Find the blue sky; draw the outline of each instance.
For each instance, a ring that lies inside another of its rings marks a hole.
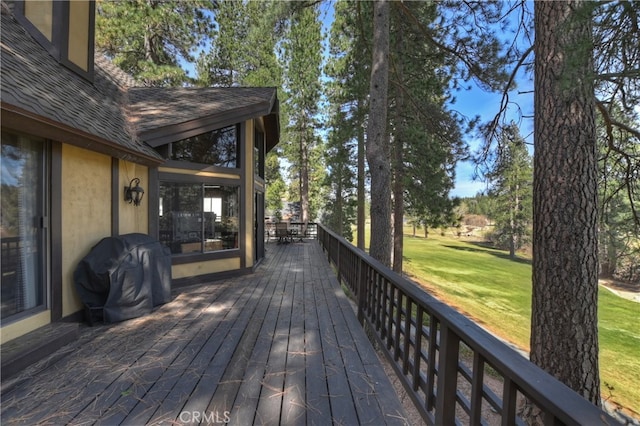
[[[479,115],[482,122],[488,122],[498,113],[502,95],[497,93],[489,93],[472,84],[471,90],[456,92],[457,103],[450,105],[450,109],[454,110],[469,118]],[[504,119],[508,122],[512,120],[520,124],[520,134],[532,143],[533,120],[529,118],[521,118],[520,114],[527,116],[533,116],[533,93],[520,94],[510,93],[510,101],[514,103],[509,107]],[[461,161],[456,168],[456,181],[455,186],[450,196],[470,197],[486,189],[486,183],[480,179],[474,179],[476,165],[470,161]],[[467,134],[464,141],[469,145],[469,149],[472,154],[481,146],[482,141],[475,134]],[[518,82],[520,91],[528,91],[534,83],[528,79],[520,78]],[[519,105],[520,112],[515,104]]]

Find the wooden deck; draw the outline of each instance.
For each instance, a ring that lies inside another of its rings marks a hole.
[[[170,303],[160,307],[151,315],[117,324],[82,328],[80,340],[65,347],[55,356],[58,361],[47,367],[45,360],[3,385],[0,424],[17,424],[212,424],[339,424],[408,424],[401,404],[372,347],[359,324],[317,242],[308,242],[267,246],[267,258],[255,274],[182,289]]]

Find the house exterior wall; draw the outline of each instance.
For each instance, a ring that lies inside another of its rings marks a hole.
[[[37,329],[50,323],[51,314],[51,310],[46,310],[33,315],[32,315],[24,319],[2,327],[0,330],[0,345],[19,337],[29,332]]]
[[[91,26],[89,24],[92,10],[88,1],[71,1],[69,4],[69,30],[68,53],[68,57],[70,61],[79,67],[84,71],[89,71],[89,62],[91,58],[89,53],[91,37],[90,30]]]
[[[172,279],[188,279],[199,276],[203,276],[237,270],[241,269],[240,257],[234,257],[226,259],[221,259],[174,265],[172,267]]]
[[[103,238],[110,236],[136,232],[148,234],[148,192],[140,206],[135,207],[124,200],[124,189],[133,177],[138,177],[143,188],[148,188],[149,167],[122,160],[115,160],[119,166],[113,169],[113,157],[62,143],[61,148],[61,168],[56,172],[60,174],[58,188],[52,188],[53,195],[60,194],[61,239],[60,252],[61,265],[55,269],[61,271],[61,294],[55,296],[50,294],[48,298],[56,297],[62,301],[62,317],[72,315],[83,309],[83,305],[76,292],[73,277],[74,272],[81,259],[90,252],[91,248]],[[0,334],[1,345],[51,322],[52,312],[50,308],[2,326]],[[113,229],[113,223],[118,224],[117,229]],[[117,217],[114,223],[114,212]]]
[[[72,316],[83,310],[83,305],[75,290],[73,274],[79,262],[102,238],[136,232],[149,233],[151,220],[158,214],[150,179],[151,169],[146,166],[61,142],[59,146],[59,167],[52,170],[60,177],[53,179],[52,196],[59,198],[59,209],[60,224],[56,225],[60,236],[57,265],[52,265],[52,271],[58,271],[55,280],[61,283],[55,295],[48,295],[61,301],[61,311],[56,318]],[[174,261],[172,268],[173,280],[188,282],[196,282],[213,277],[217,274],[249,271],[256,262],[255,231],[255,193],[264,191],[264,182],[254,175],[254,126],[260,123],[255,120],[247,120],[241,124],[241,160],[239,168],[227,171],[204,171],[166,167],[160,167],[152,171],[208,178],[221,179],[225,182],[236,182],[240,189],[240,246],[237,251],[221,252],[212,256],[194,257],[186,261]],[[51,308],[2,326],[0,337],[0,343],[5,343],[51,322],[55,316]],[[124,190],[133,178],[139,178],[145,194],[141,205],[136,207],[124,200]]]
[[[37,272],[27,277],[12,275],[12,284],[28,285],[30,299],[25,303],[19,291],[2,293],[10,303],[15,300],[15,310],[6,310],[0,330],[0,345],[52,322],[79,318],[84,306],[75,291],[73,275],[78,263],[102,238],[137,232],[158,237],[159,173],[180,175],[179,183],[198,181],[238,187],[227,191],[232,220],[223,225],[238,231],[203,240],[201,253],[193,254],[191,248],[180,248],[181,258],[173,261],[173,278],[187,282],[207,280],[220,273],[250,271],[256,263],[256,254],[255,223],[257,192],[264,192],[264,182],[255,179],[254,138],[256,125],[265,133],[265,118],[254,118],[266,114],[272,124],[278,109],[274,90],[249,88],[240,95],[208,90],[195,92],[203,97],[193,104],[203,110],[203,116],[195,120],[198,129],[210,130],[214,127],[240,123],[240,161],[234,169],[215,166],[200,170],[176,168],[175,163],[162,169],[162,154],[153,150],[154,144],[143,144],[144,132],[133,135],[122,109],[122,103],[130,104],[118,95],[124,86],[135,86],[102,60],[94,62],[95,1],[91,0],[68,2],[44,0],[38,2],[20,1],[11,4],[12,18],[3,12],[3,35],[13,35],[2,48],[3,60],[7,58],[13,72],[3,74],[3,86],[14,89],[2,106],[3,131],[17,132],[43,141],[42,164],[39,172],[29,172],[47,189],[30,192],[41,195],[35,217],[29,208],[18,207],[21,223],[32,223],[29,227],[37,230],[36,250],[19,245],[20,255],[10,254],[11,260],[38,256],[38,264],[31,268],[5,263],[13,268],[9,273],[26,270]],[[124,190],[135,177],[146,192],[141,206],[134,206],[124,200]],[[159,100],[164,107],[183,100],[185,93],[168,90]],[[190,116],[174,121],[173,108],[168,122],[184,136],[185,123],[193,124]],[[3,238],[7,245],[26,241],[20,230],[20,239],[12,229]],[[46,106],[39,101],[43,97],[57,101],[50,105],[68,105],[70,109]],[[222,106],[236,106],[220,112],[210,109],[223,99]],[[270,130],[276,144],[280,127],[272,125]],[[229,243],[222,249],[204,244],[220,241]],[[164,132],[168,126],[152,125],[151,130]],[[151,100],[148,90],[142,98],[142,105]],[[167,101],[165,95],[178,93],[174,101]],[[218,195],[209,195],[211,206]],[[27,183],[11,187],[31,188]],[[202,214],[214,212],[211,207]],[[69,79],[74,74],[83,78]],[[212,194],[216,188],[208,187]]]
[[[93,246],[103,238],[111,235],[111,165],[111,157],[68,145],[63,145],[62,156],[62,264],[63,282],[62,287],[63,317],[82,309],[82,304],[74,289],[73,274],[78,263],[90,250]]]
[[[227,173],[215,172],[210,172],[195,170],[183,169],[172,167],[160,167],[159,172],[173,173],[185,175],[189,175],[203,177],[207,177],[225,179],[240,179],[241,173],[238,169],[236,172],[234,168]]]
[[[53,26],[53,0],[44,0],[37,2],[29,2],[31,1],[24,2],[24,13],[26,18],[50,41],[52,40]]]
[[[227,170],[205,171],[191,168],[167,167],[162,166],[158,168],[158,173],[162,176],[173,175],[174,180],[177,175],[194,181],[200,178],[209,179],[209,183],[219,179],[227,185],[238,185],[240,189],[240,221],[239,234],[240,242],[238,250],[233,250],[210,253],[203,253],[191,255],[177,254],[173,256],[172,277],[180,286],[184,283],[194,283],[213,278],[216,274],[236,271],[245,272],[255,264],[255,247],[254,222],[255,218],[254,155],[254,127],[256,122],[251,119],[243,122],[240,127],[240,162],[238,168]]]

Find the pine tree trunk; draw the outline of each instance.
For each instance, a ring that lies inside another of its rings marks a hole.
[[[535,24],[535,108],[533,284],[531,345],[531,360],[594,404],[599,404],[598,335],[597,322],[598,261],[597,240],[597,174],[593,78],[592,74],[591,27],[588,14],[583,13],[587,2],[582,1],[534,2]]]
[[[357,247],[364,251],[365,249],[365,170],[365,143],[364,132],[361,125],[358,128],[358,156],[357,165],[358,169],[357,186]]]
[[[391,235],[391,173],[390,169],[387,127],[387,113],[389,34],[389,4],[387,0],[374,1],[374,20],[373,55],[370,88],[370,111],[367,129],[366,154],[371,175],[371,222],[370,255],[385,265],[390,266],[391,250],[392,246]]]
[[[404,130],[406,127],[406,123],[404,119],[404,93],[402,87],[398,87],[396,96],[395,115],[396,128],[394,144],[394,164],[393,203],[394,218],[393,231],[393,269],[396,273],[401,274],[403,269],[403,239],[404,205],[404,163],[403,159],[404,139]],[[403,36],[402,25],[398,25],[395,32],[395,46],[394,50],[398,59],[395,65],[395,76],[397,82],[404,82],[403,55]]]
[[[516,221],[516,217],[520,208],[518,194],[517,196],[518,188],[516,184],[514,205],[512,207],[510,213],[510,228],[511,232],[510,239],[510,259],[515,259],[515,254],[517,246],[518,238],[517,226]]]
[[[304,130],[301,134],[300,151],[300,193],[301,203],[300,207],[301,211],[301,216],[300,220],[302,223],[301,235],[305,235],[309,219],[309,166],[308,151],[309,141],[305,141],[304,139],[307,134]]]
[[[338,178],[336,184],[335,201],[335,216],[334,220],[335,224],[335,231],[339,236],[343,236],[343,221],[344,223],[343,212],[344,207],[343,204],[343,198],[342,194],[343,188],[343,179],[341,171],[338,174]]]

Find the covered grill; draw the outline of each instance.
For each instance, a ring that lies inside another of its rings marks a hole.
[[[142,316],[151,312],[155,306],[169,302],[171,298],[171,254],[169,249],[156,240],[145,234],[133,233],[114,237],[104,238],[92,248],[88,255],[81,260],[74,273],[74,280],[77,291],[86,308],[87,318],[90,323],[101,320],[107,323],[117,322]]]

